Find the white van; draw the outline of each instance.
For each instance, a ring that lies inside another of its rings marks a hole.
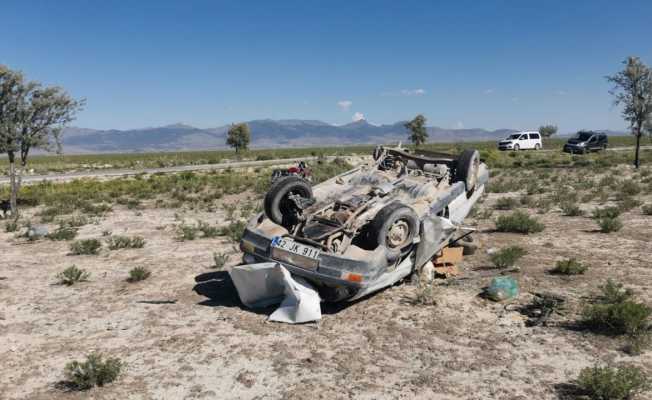
[[[538,131],[525,131],[512,134],[505,139],[498,142],[498,150],[513,150],[515,151],[529,149],[540,150],[543,146],[541,136]]]

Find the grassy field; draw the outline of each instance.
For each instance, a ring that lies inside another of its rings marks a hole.
[[[631,165],[631,152],[609,152],[579,156],[558,153],[498,152],[486,147],[481,152],[492,167],[489,187],[464,223],[477,229],[473,236],[480,249],[459,263],[460,276],[438,279],[430,288],[405,282],[351,304],[324,305],[321,323],[293,326],[265,322],[272,308],[252,312],[241,304],[226,272],[243,257],[237,246],[245,219],[259,210],[269,183],[270,168],[143,175],[110,179],[83,179],[62,183],[39,183],[22,188],[23,214],[17,224],[7,219],[0,230],[1,277],[0,344],[0,391],[6,399],[213,398],[236,399],[303,399],[315,392],[322,398],[510,399],[571,399],[600,387],[624,386],[652,374],[650,315],[652,271],[648,256],[652,251],[652,151],[643,151],[643,167],[636,172]],[[75,389],[65,366],[96,352],[113,361],[112,382],[86,390]],[[494,277],[512,276],[519,282],[520,294],[508,304],[492,302],[480,295]],[[334,160],[313,162],[317,182],[360,163],[361,157],[347,156]],[[52,234],[32,240],[26,233],[37,224],[46,226]],[[610,381],[605,365],[625,371],[625,380]],[[649,399],[649,392],[625,398]]]
[[[228,150],[143,153],[103,154],[71,155],[36,155],[30,158],[27,169],[39,173],[119,168],[138,169],[184,165],[213,164],[237,160],[262,160],[292,158],[311,156],[338,156],[357,154],[370,154],[374,146],[369,144],[360,146],[289,148],[285,149],[258,149],[245,152],[236,157],[235,152]],[[485,151],[495,149],[496,144],[493,140],[488,142],[448,143],[438,143],[428,144],[423,147],[428,150],[456,152],[464,148],[475,148]],[[630,146],[635,143],[634,138],[629,136],[615,136],[610,138],[610,147]],[[560,150],[566,140],[556,138],[544,141],[545,149]],[[0,158],[0,170],[8,169],[6,158]],[[652,144],[652,139],[645,138],[643,144]]]

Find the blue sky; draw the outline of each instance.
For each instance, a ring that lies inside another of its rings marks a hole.
[[[652,65],[652,1],[646,1],[378,1],[144,1],[57,1],[3,0],[0,30],[0,63],[25,72],[29,78],[66,87],[73,96],[87,98],[87,105],[73,125],[95,128],[133,128],[182,122],[203,128],[237,121],[264,118],[305,118],[343,125],[362,115],[371,123],[391,123],[423,113],[431,126],[533,129],[544,123],[557,123],[563,133],[583,128],[620,129],[626,127],[617,108],[613,107],[604,76],[616,72],[627,55],[636,55]]]

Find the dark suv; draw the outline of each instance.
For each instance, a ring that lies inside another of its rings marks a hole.
[[[603,133],[588,131],[579,131],[576,135],[570,138],[564,146],[563,151],[569,153],[586,153],[592,151],[596,151],[605,150],[608,145],[607,135]]]

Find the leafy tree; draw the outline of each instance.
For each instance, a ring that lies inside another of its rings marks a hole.
[[[622,114],[625,120],[629,122],[632,133],[636,138],[636,144],[634,166],[639,169],[640,163],[639,153],[640,151],[640,141],[642,136],[645,132],[652,133],[652,70],[637,57],[629,57],[623,63],[625,66],[623,70],[605,78],[614,85],[610,92],[615,98],[614,104],[623,106]]]
[[[76,112],[82,108],[85,100],[73,100],[61,87],[44,87],[40,82],[26,81],[22,73],[0,65],[0,152],[7,154],[10,167],[11,198],[10,203],[13,215],[17,218],[18,214],[17,205],[17,197],[21,182],[22,170],[26,166],[29,154],[34,147],[48,151],[56,150],[61,151],[61,144],[60,139],[63,127],[74,119]],[[19,168],[15,165],[19,161]]]
[[[539,127],[539,132],[542,137],[548,138],[557,133],[558,129],[557,126],[553,125],[544,125]]]
[[[251,139],[250,130],[246,123],[241,123],[237,124],[232,124],[228,132],[226,144],[234,148],[237,154],[241,150],[247,150],[249,144]]]
[[[419,114],[412,120],[404,124],[405,128],[409,131],[409,138],[412,143],[417,147],[420,145],[425,143],[428,137],[428,135],[425,124],[426,124],[426,119],[423,115]]]

